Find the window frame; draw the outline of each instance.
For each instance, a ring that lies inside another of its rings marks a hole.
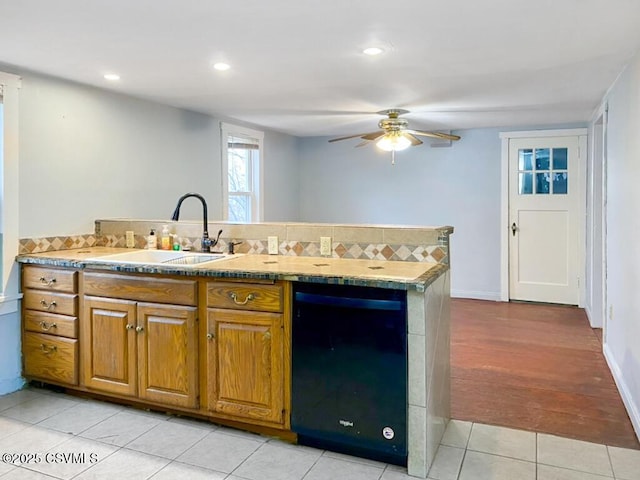
[[[251,201],[251,217],[249,221],[252,223],[262,221],[264,210],[264,191],[263,187],[264,181],[263,175],[265,158],[264,153],[264,132],[248,128],[227,123],[221,122],[221,153],[222,175],[222,190],[223,220],[229,221],[229,199],[231,195],[249,196]],[[230,192],[228,175],[229,173],[229,157],[228,140],[230,136],[247,137],[257,141],[259,154],[255,157],[250,159],[251,163],[250,182],[251,192]]]
[[[21,85],[21,80],[19,76],[0,71],[0,95],[3,105],[3,119],[2,126],[3,130],[2,155],[0,155],[0,231],[2,238],[0,245],[0,315],[14,312],[18,310],[18,301],[22,296],[19,291],[19,269],[14,259],[19,249],[19,212],[18,203],[19,199],[18,136],[19,121],[18,93]]]

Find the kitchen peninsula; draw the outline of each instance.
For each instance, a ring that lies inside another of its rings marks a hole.
[[[197,265],[145,264],[108,261],[111,254],[133,251],[117,246],[120,238],[113,233],[100,245],[38,253],[22,253],[17,259],[23,267],[23,341],[24,377],[153,408],[202,417],[241,428],[294,439],[291,426],[292,291],[301,283],[402,291],[406,298],[406,359],[407,369],[406,416],[408,453],[407,466],[410,475],[425,478],[449,417],[449,293],[448,240],[452,227],[375,227],[287,224],[281,234],[280,255],[264,255],[258,244],[267,244],[260,232],[250,231],[251,227],[274,229],[275,225],[219,225],[227,233],[220,242],[243,241],[242,255],[233,255]],[[315,246],[303,235],[315,236],[319,229],[331,228],[332,257],[312,255]],[[135,227],[140,232],[148,231],[147,224]],[[181,221],[174,228],[192,228]]]

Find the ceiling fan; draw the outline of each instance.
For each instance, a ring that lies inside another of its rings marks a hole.
[[[329,140],[329,142],[334,142],[358,137],[364,140],[355,147],[363,146],[376,141],[376,145],[383,150],[392,152],[392,164],[395,164],[395,152],[403,150],[411,146],[416,146],[424,143],[416,136],[422,136],[455,141],[460,139],[460,136],[437,132],[425,131],[409,129],[407,120],[399,118],[399,116],[408,113],[408,110],[398,109],[388,109],[376,113],[383,115],[387,115],[388,118],[379,121],[378,126],[381,130],[374,132],[341,137]]]

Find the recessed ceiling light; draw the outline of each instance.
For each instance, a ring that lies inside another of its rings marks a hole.
[[[109,74],[105,74],[104,77],[107,80],[111,81],[115,81],[120,80],[120,76],[116,74],[111,73]]]
[[[364,55],[365,54],[371,56],[375,56],[380,54],[384,51],[382,48],[378,47],[368,47],[363,50]]]
[[[219,71],[225,71],[230,69],[231,68],[229,64],[221,62],[213,64],[213,68]]]

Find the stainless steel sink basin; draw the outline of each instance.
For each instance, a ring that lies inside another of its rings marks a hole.
[[[201,253],[177,251],[151,250],[136,250],[133,251],[101,256],[87,259],[87,261],[105,263],[117,263],[155,265],[176,265],[190,267],[196,266],[205,263],[229,258],[229,255],[223,254]]]

